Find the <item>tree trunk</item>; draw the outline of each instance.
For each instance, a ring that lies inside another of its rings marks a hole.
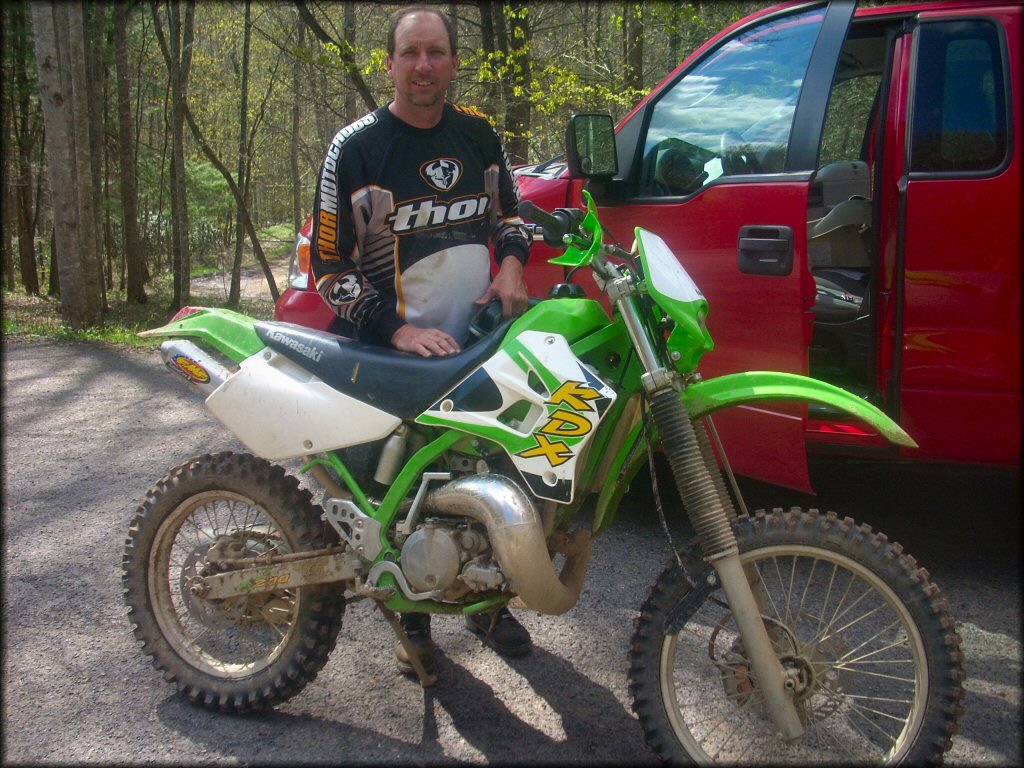
[[[122,2],[115,6],[114,29],[114,39],[118,116],[119,177],[122,214],[122,228],[125,259],[125,277],[126,299],[129,304],[145,304],[147,300],[144,285],[142,266],[144,259],[138,224],[138,195],[136,179],[138,171],[135,159],[135,139],[129,87],[127,28],[130,7]]]
[[[624,13],[625,19],[623,43],[623,56],[625,64],[624,70],[623,83],[625,90],[634,92],[633,105],[640,100],[639,92],[643,87],[643,24],[642,5],[634,0],[627,0],[624,4]]]
[[[251,29],[251,0],[244,0],[243,49],[242,53],[238,145],[238,180],[243,189],[247,189],[246,181],[248,174],[248,99]],[[228,300],[228,306],[237,308],[240,300],[240,280],[245,238],[242,209],[246,208],[247,202],[244,194],[241,199],[236,201],[237,210],[236,215],[235,244]]]
[[[295,57],[292,63],[292,95],[290,150],[289,159],[292,184],[292,218],[293,228],[296,233],[300,230],[303,224],[302,189],[303,185],[301,169],[299,163],[299,148],[301,137],[301,113],[304,72],[300,57]],[[305,45],[305,26],[300,16],[296,18],[296,37],[298,49],[303,49]],[[346,20],[348,17],[348,10],[350,3],[346,3]]]
[[[56,253],[56,231],[54,228],[48,241],[49,245],[48,251],[49,259],[49,269],[47,285],[47,295],[50,297],[60,297],[59,271]]]
[[[13,251],[14,244],[13,240],[14,222],[18,216],[16,212],[13,175],[11,171],[11,159],[7,153],[3,153],[0,163],[2,163],[2,172],[0,176],[3,185],[0,191],[0,210],[2,241],[3,280],[6,289],[13,292],[15,288]],[[3,128],[5,145],[10,146],[13,142],[13,117],[9,110],[3,110]]]
[[[184,113],[191,59],[194,28],[194,0],[186,0],[183,21],[179,2],[172,0],[168,3],[168,23],[165,37],[158,3],[154,0],[151,6],[155,30],[169,74],[171,98],[171,131],[172,135],[171,170],[172,253],[174,275],[174,288],[171,306],[172,311],[187,305],[190,299],[190,260],[188,214],[186,194],[186,177],[184,159]]]
[[[106,287],[111,275],[104,275],[104,254],[103,217],[100,213],[103,207],[103,166],[105,158],[105,141],[103,140],[106,68],[103,61],[104,30],[107,10],[104,4],[83,2],[83,38],[84,48],[81,60],[83,67],[82,75],[86,90],[87,123],[90,160],[89,164],[94,234],[93,239],[96,244],[96,261],[99,272],[99,283],[103,305],[106,309]]]
[[[11,45],[14,85],[11,95],[11,114],[13,133],[17,150],[16,214],[15,219],[18,237],[19,261],[22,284],[27,294],[39,295],[40,289],[34,244],[33,187],[32,155],[34,140],[30,125],[30,91],[28,79],[28,44],[29,34],[25,9],[17,6],[10,6],[7,10],[11,24],[8,37]]]
[[[243,190],[239,187],[227,169],[216,155],[204,137],[186,105],[184,115],[193,136],[206,156],[227,182],[236,202],[244,200]],[[252,243],[255,254],[266,277],[273,301],[277,301],[280,295],[271,269],[265,255],[248,211],[243,204],[239,209],[243,219],[244,225]]]
[[[326,32],[316,19],[303,0],[295,0],[295,4],[303,20],[314,36],[322,42],[336,47],[348,74],[352,79],[357,91],[370,111],[375,110],[378,106],[372,94],[361,75],[359,67],[351,52],[351,48],[346,41],[337,41]]]
[[[481,34],[481,47],[484,53],[484,59],[491,68],[498,64],[496,56],[497,46],[494,18],[495,5],[493,0],[478,0],[477,4],[480,16]],[[499,94],[500,84],[498,78],[490,77],[484,81],[484,93],[481,106],[485,114],[496,115],[498,111]]]
[[[55,240],[55,256],[61,289],[61,308],[63,321],[75,330],[102,325],[103,313],[95,237],[94,208],[91,194],[87,96],[84,78],[84,11],[81,3],[36,2],[31,4],[40,92],[45,122],[45,140],[53,201]]]
[[[526,162],[529,153],[528,148],[531,119],[531,104],[529,96],[532,80],[529,48],[531,40],[531,35],[527,3],[523,0],[512,0],[506,6],[509,10],[508,60],[511,67],[511,85],[506,103],[505,129],[506,133],[505,149],[510,161],[514,163]]]

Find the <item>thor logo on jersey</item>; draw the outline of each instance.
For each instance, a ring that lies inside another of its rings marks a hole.
[[[350,303],[356,300],[361,294],[363,289],[359,275],[352,273],[348,273],[338,277],[328,293],[328,301],[334,305],[341,305]]]
[[[443,158],[431,161],[423,165],[420,170],[421,176],[437,189],[441,191],[446,191],[454,187],[462,175],[461,163],[453,159]]]

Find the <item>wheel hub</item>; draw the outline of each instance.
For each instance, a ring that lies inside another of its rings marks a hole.
[[[235,536],[219,536],[210,546],[198,545],[187,556],[182,566],[180,580],[181,593],[188,605],[188,610],[202,625],[211,629],[218,629],[235,626],[251,627],[266,624],[282,625],[290,622],[295,602],[289,592],[262,593],[226,599],[205,599],[203,595],[205,591],[202,579],[209,575],[230,570],[232,561],[254,557],[262,553],[253,550]]]

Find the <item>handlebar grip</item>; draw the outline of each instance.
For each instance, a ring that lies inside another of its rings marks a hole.
[[[530,200],[521,200],[518,209],[521,216],[531,220],[540,225],[543,230],[545,241],[550,245],[557,247],[563,247],[563,238],[567,234],[572,223],[568,216],[564,218],[546,211],[535,205]]]

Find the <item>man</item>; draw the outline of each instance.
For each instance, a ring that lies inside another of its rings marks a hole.
[[[360,339],[428,357],[460,352],[474,309],[498,298],[507,317],[524,311],[528,300],[522,271],[529,255],[529,239],[518,213],[518,191],[497,135],[481,114],[446,103],[446,92],[459,67],[453,28],[441,12],[425,6],[407,6],[392,14],[388,40],[387,71],[395,86],[394,101],[341,130],[332,141],[321,172],[314,205],[312,263],[319,293],[338,315],[353,324]],[[506,609],[466,618],[466,626],[502,655],[518,656],[532,648],[529,634]],[[405,614],[400,620],[430,674],[437,668],[428,614]],[[399,670],[410,674],[413,668],[401,644],[395,644]],[[491,280],[488,240],[492,240],[499,271]]]

